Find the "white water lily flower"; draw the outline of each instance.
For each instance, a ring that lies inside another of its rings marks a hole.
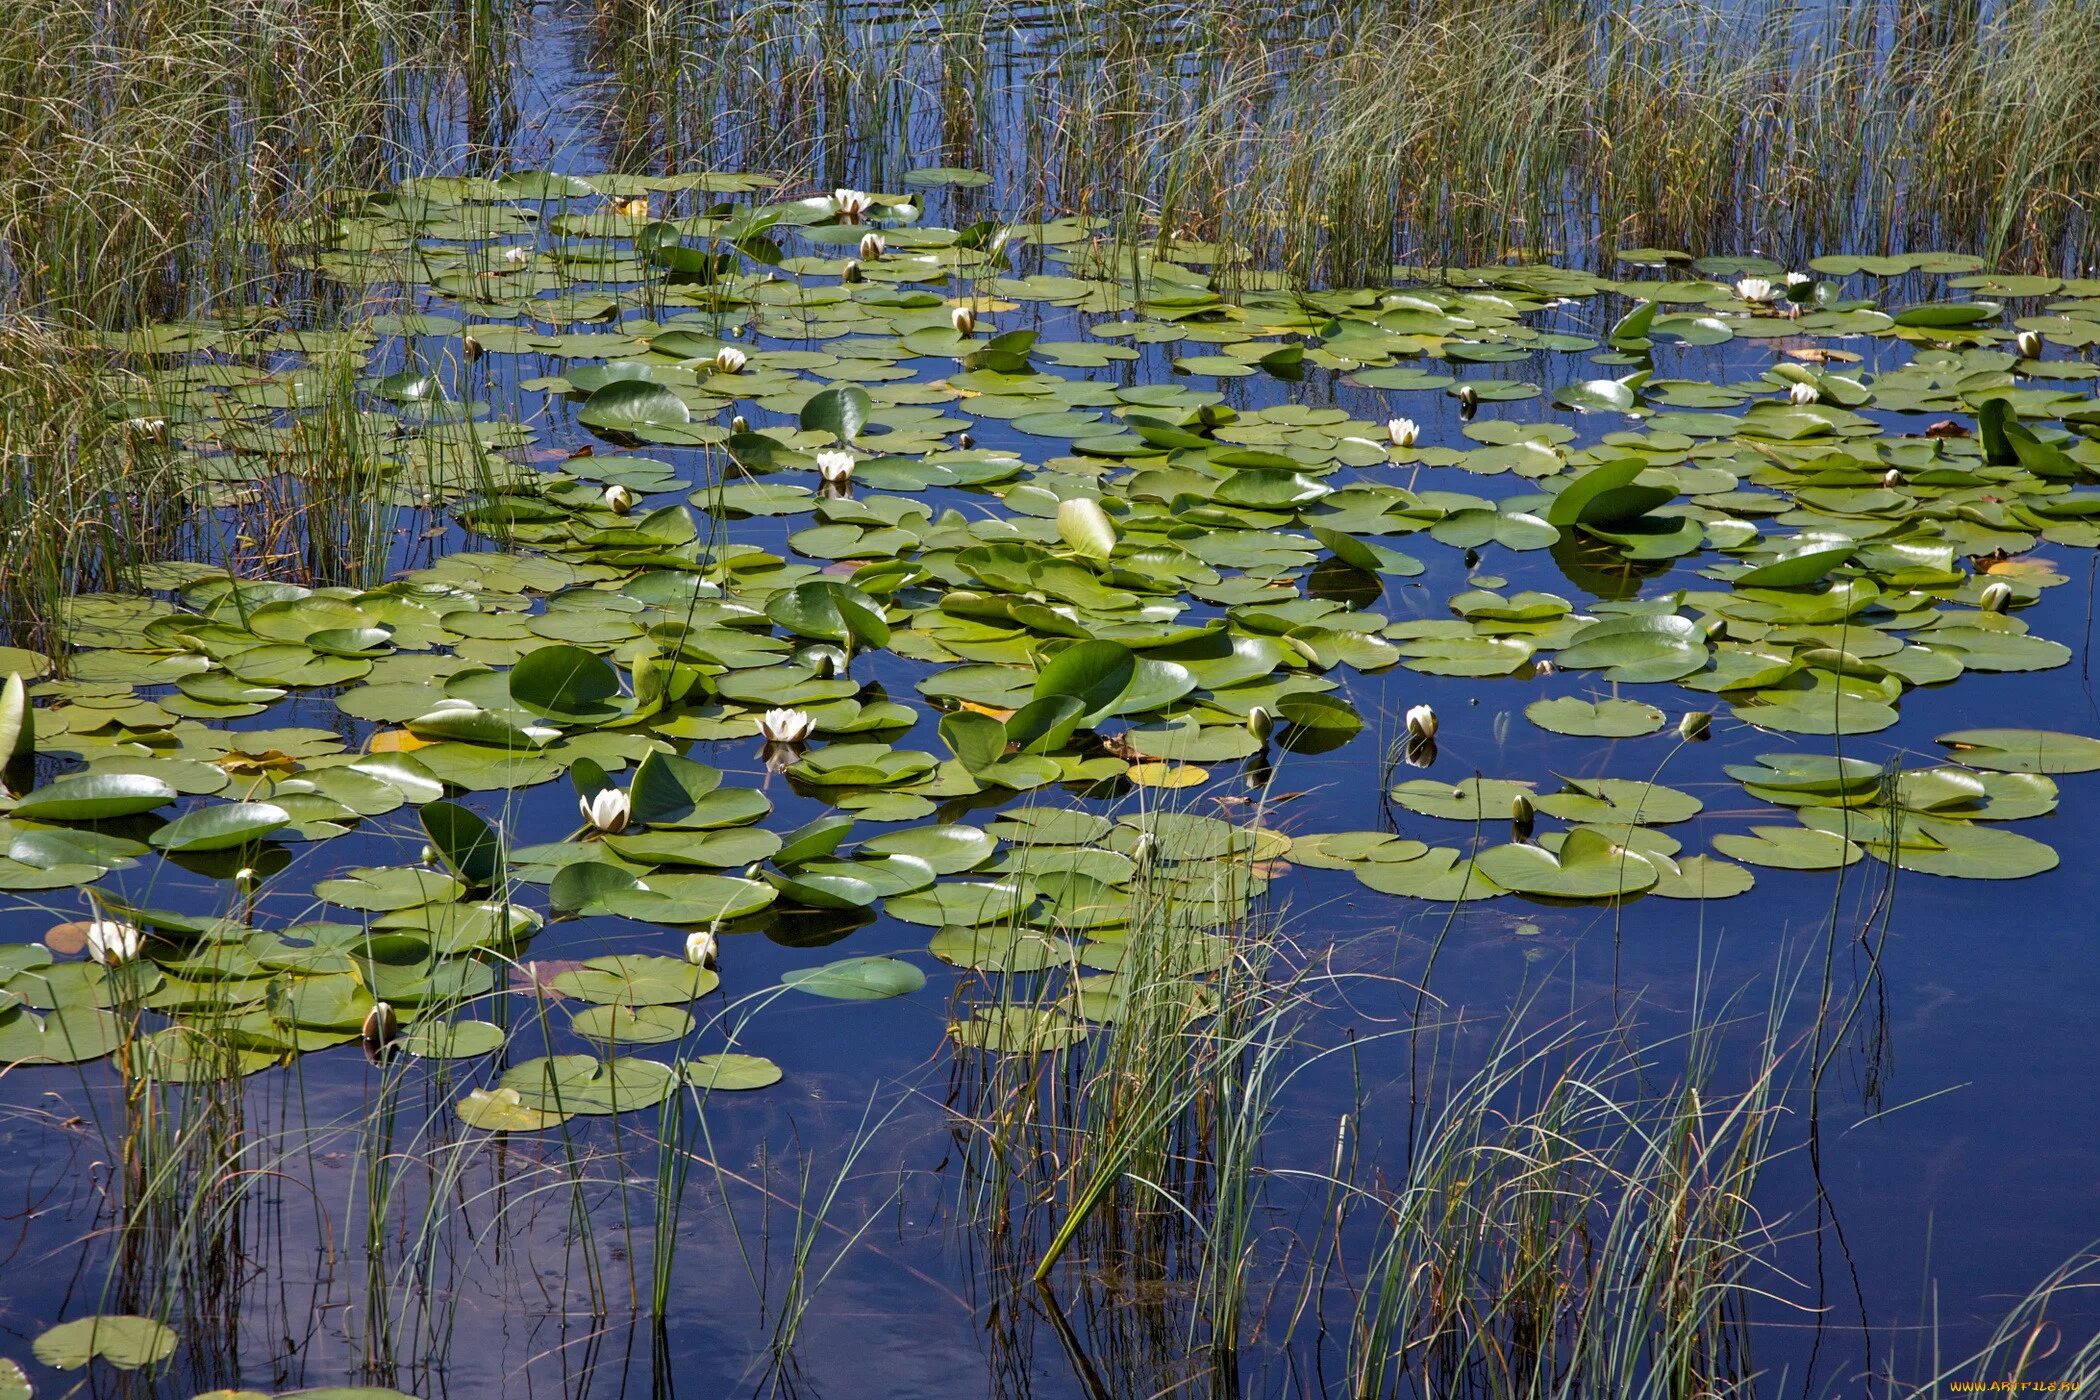
[[[382,1000],[375,1003],[364,1019],[361,1028],[362,1039],[369,1045],[382,1046],[393,1040],[398,1030],[398,1014],[390,1003]]]
[[[529,262],[533,256],[532,250],[526,247],[514,245],[505,248],[502,253],[502,260],[507,264],[513,266],[521,266]]]
[[[143,944],[143,934],[139,927],[129,922],[111,919],[97,919],[90,922],[84,932],[86,949],[93,962],[114,968],[134,961],[140,956]]]
[[[1420,740],[1433,739],[1438,731],[1438,719],[1431,705],[1424,704],[1412,707],[1406,712],[1405,719],[1406,728],[1410,738]]]
[[[617,515],[625,516],[630,513],[636,502],[634,492],[622,485],[615,484],[608,486],[603,496],[603,503],[606,509]]]
[[[1821,400],[1821,392],[1815,384],[1805,381],[1796,381],[1789,390],[1789,399],[1793,404],[1803,406],[1815,404]]]
[[[863,235],[859,242],[858,255],[861,262],[871,262],[881,260],[886,248],[886,240],[881,233],[872,231]]]
[[[696,966],[713,969],[717,964],[718,954],[718,939],[712,931],[700,930],[690,933],[685,944],[685,956],[687,961]]]
[[[1747,302],[1756,303],[1768,302],[1774,299],[1776,293],[1773,285],[1768,279],[1760,277],[1745,277],[1735,281],[1734,290],[1739,298]]]
[[[586,822],[595,830],[615,834],[624,830],[629,822],[631,813],[630,798],[624,790],[608,786],[589,796],[579,796],[579,808]]]
[[[857,223],[873,206],[874,201],[870,195],[861,191],[845,188],[837,188],[832,193],[832,199],[840,218]]]
[[[1404,448],[1412,448],[1417,444],[1420,434],[1419,426],[1414,420],[1404,417],[1396,417],[1388,420],[1387,427],[1388,438],[1393,446]]]
[[[815,463],[819,476],[824,482],[836,484],[850,481],[854,473],[856,460],[852,452],[841,450],[827,450],[816,453]]]
[[[2032,330],[2023,330],[2016,336],[2015,345],[2021,358],[2031,360],[2039,359],[2043,353],[2044,345],[2042,335]]]
[[[1816,279],[1812,274],[1798,271],[1786,273],[1785,284],[1790,289],[1813,285]]]
[[[760,735],[769,743],[795,744],[805,741],[814,730],[814,721],[805,711],[792,708],[777,708],[766,711],[758,721]]]
[[[972,305],[959,305],[951,309],[951,323],[957,334],[967,336],[973,332],[977,321],[977,313]]]
[[[725,346],[710,360],[710,367],[715,373],[728,374],[740,373],[748,362],[748,355],[739,348],[732,346]]]

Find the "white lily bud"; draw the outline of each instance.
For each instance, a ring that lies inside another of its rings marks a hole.
[[[690,933],[685,942],[685,956],[687,961],[696,966],[711,969],[716,968],[718,956],[718,942],[715,934],[707,929]]]
[[[595,830],[615,834],[624,830],[629,823],[631,812],[629,795],[621,789],[608,786],[589,796],[579,796],[579,808],[587,824]]]
[[[726,346],[719,350],[709,363],[712,372],[720,374],[736,374],[741,372],[748,362],[748,356],[744,351],[732,346]]]
[[[1709,734],[1711,723],[1711,713],[1703,711],[1688,712],[1681,718],[1678,728],[1679,737],[1688,742],[1703,741]]]
[[[236,872],[233,882],[237,890],[244,895],[252,895],[258,890],[263,882],[262,874],[252,867],[242,867]]]
[[[126,420],[125,425],[135,435],[146,438],[158,445],[167,445],[170,438],[168,424],[164,418],[156,417],[134,417]]]
[[[844,284],[852,284],[859,283],[864,280],[861,262],[856,259],[847,259],[843,264],[840,271],[840,281]]]
[[[1459,387],[1456,395],[1462,410],[1469,414],[1478,408],[1480,398],[1478,391],[1474,386],[1467,384]]]
[[[818,474],[824,482],[836,484],[850,481],[854,474],[856,459],[852,452],[841,450],[827,450],[816,453],[815,463]]]
[[[630,513],[637,501],[631,489],[619,484],[614,484],[607,487],[603,496],[603,504],[606,509],[617,515],[624,516]]]
[[[1409,738],[1421,740],[1433,739],[1438,731],[1439,723],[1433,708],[1426,704],[1411,707],[1406,713],[1405,722]]]
[[[814,730],[814,721],[805,711],[792,708],[777,708],[766,711],[758,720],[759,733],[769,743],[795,744],[805,741]]]
[[[1529,836],[1535,824],[1535,808],[1530,798],[1521,792],[1514,795],[1511,800],[1511,816],[1512,824],[1522,835]]]
[[[1387,427],[1388,439],[1394,447],[1411,448],[1417,445],[1420,433],[1419,426],[1412,418],[1396,417],[1388,420]]]
[[[2019,354],[2023,359],[2034,360],[2041,358],[2044,348],[2044,343],[2041,334],[2031,330],[2024,330],[2018,333],[2015,343]]]
[[[1251,708],[1245,720],[1246,729],[1259,740],[1267,741],[1274,729],[1274,717],[1267,708],[1258,705]]]
[[[136,961],[142,951],[144,935],[138,926],[127,921],[98,918],[88,924],[84,937],[87,952],[94,962],[109,967],[121,966]]]
[[[952,325],[957,334],[966,336],[973,333],[977,320],[977,313],[972,305],[959,305],[951,308],[950,318]]]
[[[1800,406],[1812,405],[1820,401],[1821,393],[1815,384],[1807,381],[1795,381],[1789,390],[1789,400],[1794,404]]]
[[[743,414],[732,415],[730,426],[733,433],[743,433],[749,431],[750,425],[748,420]]]
[[[2013,594],[2009,585],[2002,581],[1994,581],[1985,587],[1980,594],[1979,602],[1982,610],[1988,613],[2004,613],[2013,601]]]
[[[390,1003],[382,1000],[376,1002],[364,1018],[361,1028],[361,1037],[368,1046],[381,1047],[391,1042],[397,1033],[399,1023],[397,1013]]]
[[[886,249],[886,241],[881,233],[872,231],[863,235],[859,242],[858,255],[861,262],[873,262],[881,259]]]
[[[1903,484],[1903,479],[1899,471],[1895,468],[1891,468],[1883,474],[1882,485],[1885,489],[1899,489]]]
[[[468,362],[478,361],[485,353],[485,348],[473,335],[464,335],[462,339],[463,358]]]

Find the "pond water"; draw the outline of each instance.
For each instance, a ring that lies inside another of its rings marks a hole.
[[[1400,268],[1381,286],[1305,294],[1190,237],[1123,241],[1098,220],[1021,218],[1005,186],[932,159],[884,166],[872,197],[745,176],[608,176],[550,78],[521,118],[552,168],[410,180],[291,240],[325,310],[176,320],[119,337],[144,456],[193,468],[220,509],[191,557],[155,566],[151,594],[77,599],[65,667],[18,648],[37,752],[10,770],[1,1060],[13,1232],[0,1345],[40,1390],[163,1395],[364,1386],[411,1392],[1123,1395],[1507,1392],[1531,1347],[1602,1392],[1846,1395],[1924,1385],[1977,1350],[2100,1231],[2089,917],[2100,879],[2075,851],[2100,797],[2100,714],[2090,682],[2100,281],[2003,275],[1960,250],[1777,261],[1638,250],[1605,267]],[[2071,1378],[2097,1309],[2065,1290],[2028,1378]],[[797,710],[806,742],[763,743],[767,711]],[[1417,1211],[1439,1259],[1388,1249]]]

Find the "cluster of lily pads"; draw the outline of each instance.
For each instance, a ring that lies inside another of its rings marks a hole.
[[[2100,769],[2100,741],[2027,729],[1942,734],[1945,760],[1904,768],[1805,744],[1894,727],[1907,691],[2070,659],[2019,616],[2063,577],[2033,551],[2100,546],[2100,407],[2082,351],[2100,339],[2100,282],[1999,276],[1955,255],[1819,259],[1807,269],[1635,249],[1620,279],[1557,267],[1395,268],[1391,286],[1311,292],[1213,266],[1233,251],[1164,235],[1133,246],[1085,220],[937,228],[920,193],[773,199],[767,178],[528,175],[411,181],[293,232],[313,270],[394,306],[355,326],[288,325],[267,312],[174,322],[108,336],[155,444],[215,502],[266,475],[321,378],[352,360],[397,504],[436,504],[481,541],[372,589],[308,588],[176,561],[155,568],[152,594],[76,599],[66,661],[1,651],[0,759],[11,754],[0,890],[86,890],[101,960],[61,961],[47,941],[6,946],[0,1061],[79,1061],[121,1051],[139,1073],[174,1078],[247,1070],[361,1036],[432,1056],[488,1053],[502,1032],[461,1011],[507,994],[558,999],[595,1052],[528,1060],[461,1103],[470,1124],[510,1130],[657,1102],[680,1085],[759,1087],[779,1071],[733,1050],[664,1064],[619,1050],[692,1038],[690,1003],[717,987],[716,936],[787,919],[888,917],[929,928],[935,957],[991,973],[1070,972],[1070,992],[1017,1027],[1010,1008],[957,1021],[956,1039],[989,1049],[1054,1047],[1116,1017],[1130,930],[1164,920],[1193,987],[1230,949],[1220,937],[1289,865],[1345,870],[1377,894],[1423,900],[1725,898],[1753,888],[1753,868],[1834,869],[1868,857],[1928,874],[2009,880],[2050,868],[2055,852],[2004,825],[2053,810],[2056,775]],[[1351,679],[1392,669],[1549,688],[1523,712],[1548,734],[1655,744],[1650,771],[1719,715],[1789,738],[1726,773],[1771,814],[1690,854],[1670,831],[1704,806],[1656,779],[1435,774],[1434,719],[1417,727],[1382,830],[1289,833],[1169,806],[1155,794],[1372,739]],[[119,892],[141,861],[226,880],[235,906],[284,872],[292,850],[414,810],[423,861],[335,870],[311,885],[319,916],[264,928],[249,909],[200,916]],[[548,977],[503,975],[548,916],[612,916],[668,930],[662,953],[596,958]],[[471,796],[548,786],[582,823],[565,840],[516,846]],[[851,958],[790,976],[800,991],[863,998],[916,990],[924,974],[900,958]],[[1737,383],[1660,376],[1657,352],[1765,341],[1771,366]],[[1431,550],[1465,558],[1466,587],[1433,609],[1403,600]],[[300,692],[332,697],[343,726],[244,728]],[[1495,569],[1547,556],[1592,602],[1511,584]],[[1425,442],[1408,396],[1455,400],[1464,445]],[[829,812],[791,832],[765,828],[775,780]],[[1946,299],[1881,306],[1875,278],[1946,276]],[[496,386],[547,396],[547,425],[494,417]],[[1292,386],[1338,382],[1385,409],[1360,418]],[[1554,389],[1510,376],[1564,358]],[[1897,434],[1870,412],[1940,419]],[[740,782],[703,745],[749,756]],[[1526,399],[1560,416],[1494,417]]]

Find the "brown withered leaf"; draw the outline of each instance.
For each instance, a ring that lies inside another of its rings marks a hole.
[[[52,926],[45,934],[42,941],[53,953],[68,955],[83,952],[86,946],[86,932],[89,926],[88,921],[71,921]]]
[[[299,760],[277,749],[270,749],[257,753],[247,753],[237,750],[231,751],[216,760],[217,765],[229,773],[291,773],[301,766]]]

